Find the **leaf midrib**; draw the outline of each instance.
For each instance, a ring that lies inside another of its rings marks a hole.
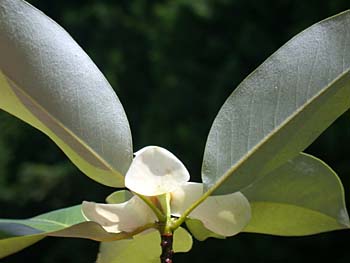
[[[31,218],[33,219],[29,219],[29,221],[37,223],[44,223],[51,224],[64,227],[68,227],[70,226],[69,224],[65,224],[57,221],[41,218]]]
[[[113,173],[118,174],[118,172],[113,169],[111,165],[106,162],[103,158],[87,144],[81,139],[74,134],[76,133],[73,132],[64,125],[51,114],[43,107],[33,98],[27,93],[18,86],[15,81],[14,81],[4,74],[5,78],[10,82],[13,83],[13,88],[17,89],[20,93],[33,103],[40,111],[45,113],[50,119],[64,130],[74,139],[81,145],[97,159],[105,168]],[[48,129],[52,131],[54,134],[56,133],[46,126],[46,124],[41,121],[22,103],[23,106],[41,123]],[[67,146],[71,148],[73,152],[77,154],[77,152],[67,144]],[[86,162],[88,162],[85,158],[81,156]],[[11,89],[11,85],[9,84],[10,89]],[[63,142],[64,142],[64,140],[60,138]]]
[[[211,188],[209,188],[205,194],[207,196],[211,195],[215,190],[219,188],[222,183],[228,178],[248,160],[252,156],[264,145],[268,142],[270,138],[271,138],[298,116],[300,112],[301,112],[320,97],[322,95],[327,92],[332,85],[344,76],[350,72],[350,67],[348,67],[346,71],[345,69],[342,74],[341,74],[327,85],[306,102],[304,105],[299,108],[284,121],[280,125],[276,127],[269,133],[258,143],[247,152],[247,154],[237,161],[237,163],[227,170],[218,180]]]

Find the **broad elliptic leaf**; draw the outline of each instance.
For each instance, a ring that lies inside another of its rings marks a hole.
[[[0,108],[19,118],[45,133],[65,152],[75,165],[91,178],[105,185],[120,187],[124,186],[124,176],[132,160],[132,145],[129,125],[123,108],[115,93],[105,78],[88,56],[63,28],[34,7],[22,0],[0,0]]]
[[[100,251],[98,255],[97,263],[120,263],[131,262],[154,263],[160,263],[160,258],[161,250],[160,243],[161,241],[159,231],[150,231],[141,233],[128,240],[122,240],[110,242],[103,242],[100,246]],[[174,233],[174,239],[173,248],[175,253],[180,252],[188,252],[192,246],[192,239],[190,234],[184,229],[180,227]]]
[[[0,219],[0,258],[7,256],[33,244],[47,236],[72,237],[92,239],[98,241],[106,241],[117,240],[121,238],[126,238],[125,234],[121,234],[117,235],[108,233],[99,225],[93,222],[87,222],[81,212],[81,205],[58,210],[28,219],[20,220]]]
[[[267,175],[263,177],[242,191],[249,200],[251,204],[252,212],[252,219],[243,231],[269,234],[287,236],[309,235],[327,231],[349,228],[350,226],[349,219],[345,204],[343,187],[339,179],[333,170],[320,160],[309,155],[303,154],[299,155]]]
[[[231,193],[240,190],[295,156],[310,144],[336,119],[350,107],[350,10],[313,25],[289,41],[270,57],[240,84],[229,97],[219,112],[210,131],[206,145],[202,169],[202,178],[206,188],[217,194]]]

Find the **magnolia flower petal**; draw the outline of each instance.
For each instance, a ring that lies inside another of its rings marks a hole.
[[[190,218],[199,219],[207,229],[222,236],[232,236],[242,231],[249,221],[251,217],[251,210],[249,202],[243,194],[237,191],[236,193],[224,195],[212,196],[209,197],[195,209],[191,212],[189,216]]]
[[[125,185],[132,191],[145,196],[155,196],[170,192],[171,192],[189,180],[190,176],[186,168],[178,158],[170,152],[163,148],[155,146],[148,146],[135,153],[135,157],[125,177]]]
[[[149,223],[156,222],[157,218],[151,209],[139,198],[139,197],[135,196],[126,202],[118,204],[100,204],[92,202],[88,202],[84,201],[82,205],[82,210],[83,214],[87,220],[95,222],[99,224],[108,232],[114,233],[127,232],[131,232]]]
[[[205,228],[221,236],[231,236],[241,231],[249,221],[251,216],[251,211],[249,203],[245,196],[239,192],[231,194],[216,196],[210,196],[205,200],[195,209],[190,213],[189,218],[200,220]],[[173,216],[179,216],[196,201],[203,195],[203,184],[197,183],[187,182],[171,193],[171,210]]]
[[[199,183],[189,182],[187,182],[172,192],[171,193],[171,214],[174,216],[179,216],[196,201],[202,196],[203,192],[203,184]]]

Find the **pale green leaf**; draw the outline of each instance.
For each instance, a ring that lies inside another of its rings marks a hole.
[[[194,219],[187,219],[186,221],[186,225],[191,233],[197,240],[202,241],[203,241],[211,237],[221,239],[225,239],[225,237],[217,234],[207,229],[200,220]]]
[[[0,239],[0,259],[7,256],[17,252],[39,241],[45,237],[44,235],[30,235],[28,236],[14,237],[6,239]]]
[[[229,97],[217,115],[209,134],[205,150],[202,171],[202,178],[206,188],[218,194],[231,193],[240,190],[295,156],[311,143],[336,119],[350,107],[350,51],[350,10],[317,23],[296,36],[277,51],[241,83]]]
[[[349,219],[345,204],[343,187],[339,179],[333,170],[317,158],[305,154],[301,154],[270,173],[243,190],[244,195],[248,198],[251,204],[252,212],[252,219],[243,231],[287,236],[308,235],[333,230],[349,228],[350,226]]]
[[[132,146],[129,125],[124,110],[115,93],[105,78],[92,61],[66,31],[41,12],[24,1],[1,0],[0,6],[0,108],[30,124],[48,135],[86,175],[99,182],[111,186],[120,187],[124,186],[124,176],[132,160]]]
[[[116,191],[109,195],[106,199],[106,203],[113,204],[117,204],[122,203],[127,201],[133,197],[133,195],[130,191],[126,190],[119,190],[121,191]]]
[[[40,240],[46,236],[73,237],[92,239],[98,241],[107,241],[120,239],[126,237],[125,233],[117,235],[108,233],[99,225],[93,222],[87,222],[82,215],[80,205],[72,207],[58,210],[28,219],[24,219],[20,220],[16,219],[0,219],[0,258],[16,252]]]
[[[0,230],[4,233],[15,236],[21,235],[32,234],[32,232],[40,233],[45,232],[52,232],[57,231],[70,226],[81,223],[86,221],[83,216],[81,210],[81,206],[77,205],[69,208],[61,209],[40,215],[32,218],[26,219],[0,219]],[[14,227],[7,227],[5,226],[18,226],[18,228]],[[23,227],[26,226],[27,228]]]
[[[183,228],[179,227],[174,233],[174,238],[173,249],[175,253],[184,252],[189,252],[192,247],[193,242],[192,239],[191,235]]]
[[[132,262],[155,263],[160,263],[159,257],[161,252],[160,243],[160,233],[156,231],[152,231],[147,233],[142,233],[134,236],[133,239],[126,240],[122,240],[110,242],[105,242],[101,243],[100,247],[100,251],[98,255],[97,263],[119,263]]]
[[[160,245],[161,239],[158,231],[151,231],[147,232],[144,232],[134,236],[133,239],[101,243],[100,248],[100,252],[98,256],[97,263],[120,263],[131,262],[154,263],[160,263],[160,259],[161,249]],[[192,238],[184,228],[178,228],[174,234],[174,245],[173,243],[174,252],[186,252],[190,250],[192,246]]]

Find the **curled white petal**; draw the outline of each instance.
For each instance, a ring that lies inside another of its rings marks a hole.
[[[125,183],[126,187],[135,192],[147,196],[154,196],[159,195],[173,191],[184,183],[188,181],[190,177],[186,168],[178,158],[170,152],[163,148],[155,146],[148,146],[135,153],[135,157],[125,177]]]
[[[187,182],[172,192],[171,193],[171,214],[174,216],[179,216],[196,201],[202,196],[203,192],[203,184],[199,183],[189,182]]]
[[[232,236],[242,231],[251,218],[251,210],[249,202],[243,194],[239,192],[226,195],[210,196],[208,198],[189,214],[189,218],[197,219],[201,221],[206,228],[211,231],[222,236]],[[172,215],[179,216],[196,201],[200,198],[203,193],[203,185],[199,183],[186,183],[180,188],[171,193],[171,205]]]
[[[114,233],[127,232],[131,232],[149,223],[154,223],[157,219],[152,210],[139,198],[139,197],[135,196],[126,202],[118,204],[100,204],[92,202],[88,202],[84,201],[82,205],[82,210],[83,214],[87,220],[95,222],[99,224],[108,232]]]
[[[214,196],[210,196],[201,204],[195,209],[192,212],[189,216],[191,218],[199,219],[203,224],[206,228],[213,232],[223,236],[232,236],[241,232],[248,223],[251,217],[251,210],[249,202],[243,194],[239,192],[230,194]]]

